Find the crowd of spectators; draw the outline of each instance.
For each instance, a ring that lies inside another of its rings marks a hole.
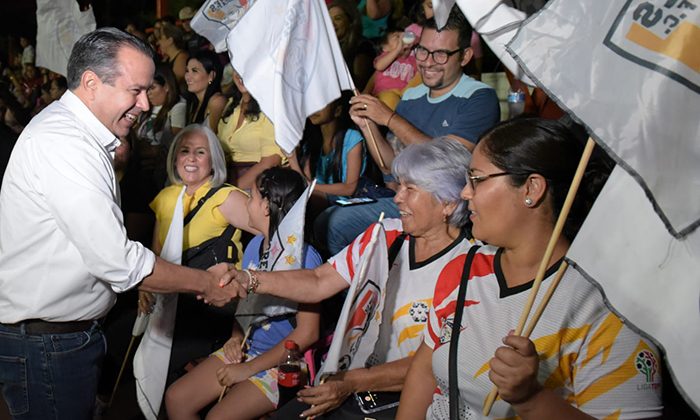
[[[474,263],[493,288],[474,288],[480,299],[499,305],[501,320],[497,331],[481,325],[464,333],[490,344],[476,353],[461,344],[460,358],[476,357],[460,376],[462,414],[478,411],[490,383],[485,375],[468,391],[475,372],[492,357],[520,304],[503,305],[495,295],[523,297],[538,261],[561,205],[562,187],[573,178],[572,168],[581,146],[564,124],[537,118],[499,123],[501,114],[495,90],[480,80],[481,42],[456,6],[443,29],[437,30],[430,0],[418,0],[406,11],[403,2],[388,0],[332,0],[326,4],[343,54],[360,94],[346,93],[309,117],[298,148],[289,155],[276,146],[274,127],[224,54],[216,54],[207,40],[194,32],[189,24],[197,10],[186,6],[175,17],[158,18],[149,29],[130,24],[124,30],[148,43],[156,56],[153,83],[148,90],[149,110],[140,114],[122,141],[115,158],[127,235],[160,254],[182,186],[185,211],[199,216],[185,221],[184,252],[227,234],[228,261],[243,269],[265,262],[274,230],[308,182],[318,180],[306,214],[306,242],[314,258],[304,270],[276,273],[233,271],[246,290],[305,303],[290,317],[256,326],[248,340],[256,352],[241,353],[245,333],[229,313],[203,309],[196,299],[183,300],[178,315],[166,404],[170,418],[193,418],[216,398],[223,383],[230,393],[207,418],[257,418],[278,408],[277,418],[320,416],[327,418],[362,418],[353,395],[356,391],[407,391],[400,415],[441,419],[449,408],[446,349],[461,275],[465,256],[474,244],[483,244]],[[285,337],[293,337],[304,351],[333,329],[326,303],[349,287],[381,211],[389,219],[385,224],[390,262],[389,281],[377,319],[378,340],[369,358],[322,384],[302,391],[299,400],[279,408],[275,364]],[[502,418],[574,418],[582,411],[609,418],[619,415],[609,396],[585,407],[577,406],[574,396],[611,374],[639,343],[659,354],[653,344],[624,328],[610,362],[585,370],[588,359],[566,366],[567,383],[542,382],[565,362],[555,357],[538,377],[533,341],[512,339],[505,342],[521,353],[496,355],[501,362],[492,363],[503,397],[495,407]],[[14,143],[31,118],[62,97],[68,86],[65,77],[35,66],[35,52],[30,39],[21,37],[22,52],[0,63],[0,183]],[[546,328],[553,335],[573,324],[595,323],[596,332],[582,338],[590,353],[613,343],[595,341],[611,329],[621,329],[622,322],[607,310],[601,296],[577,276],[567,290],[591,295],[584,315],[566,307],[556,307],[562,316]],[[107,322],[134,311],[151,312],[154,295],[142,292],[137,296],[125,294]],[[640,397],[617,398],[625,415],[634,410],[660,415],[659,392]],[[559,244],[548,277],[554,273],[595,193],[579,201],[580,210]],[[337,200],[368,197],[370,204],[342,207]],[[495,309],[478,306],[473,315],[485,323]],[[515,375],[502,364],[520,363],[531,370]],[[121,329],[111,338],[126,341],[129,333]],[[107,368],[104,383],[112,385],[114,377]],[[398,409],[389,409],[380,418],[395,417]],[[523,242],[538,251],[523,251]]]

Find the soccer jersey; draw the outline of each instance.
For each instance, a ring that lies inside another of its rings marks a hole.
[[[426,261],[419,262],[415,261],[415,239],[407,235],[390,269],[387,285],[381,296],[385,299],[383,311],[379,316],[379,336],[372,354],[365,363],[368,367],[397,360],[413,355],[422,341],[422,334],[428,318],[428,311],[438,274],[446,264],[457,256],[466,252],[471,245],[466,235],[461,233],[449,246]],[[349,284],[352,280],[355,268],[359,266],[360,259],[370,241],[374,224],[337,255],[328,261]],[[386,232],[387,244],[388,248],[402,232],[402,222],[398,219],[387,219],[383,222]]]
[[[622,323],[620,319],[608,309],[599,290],[581,276],[575,269],[569,267],[530,337],[540,356],[538,382],[584,412],[596,418],[617,420],[660,417],[661,413],[661,378],[659,353],[655,346]],[[483,246],[477,253],[473,261],[466,295],[458,349],[460,415],[461,419],[519,419],[509,404],[498,397],[488,418],[482,415],[484,402],[492,387],[489,377],[489,362],[498,347],[503,346],[502,340],[517,324],[533,282],[510,288],[506,284],[500,265],[501,250],[491,246]],[[457,296],[466,255],[461,255],[448,264],[438,278],[425,335],[425,343],[433,349],[432,366],[438,385],[427,413],[426,419],[449,419],[448,354]],[[559,265],[555,264],[546,274],[534,306],[538,306]]]

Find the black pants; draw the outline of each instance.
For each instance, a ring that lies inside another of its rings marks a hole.
[[[316,418],[326,420],[363,420],[368,419],[387,420],[391,420],[395,419],[397,413],[398,407],[391,408],[370,414],[366,414],[361,411],[354,395],[351,395],[339,408]],[[300,402],[296,400],[292,400],[276,411],[270,420],[298,420],[301,413],[310,408],[310,405]]]

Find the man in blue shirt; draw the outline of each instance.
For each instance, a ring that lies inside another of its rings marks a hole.
[[[474,55],[470,47],[471,28],[460,10],[454,7],[445,25],[439,32],[433,19],[427,22],[415,51],[416,60],[423,84],[407,90],[396,108],[395,112],[374,96],[362,95],[352,98],[350,113],[368,142],[368,149],[376,162],[385,162],[379,165],[389,186],[394,181],[391,175],[391,164],[395,156],[408,145],[428,141],[437,137],[448,137],[459,141],[471,151],[475,147],[478,136],[500,120],[500,109],[495,91],[490,87],[463,74],[463,69]],[[315,224],[315,229],[321,240],[325,239],[331,254],[339,252],[383,213],[388,217],[400,217],[397,207],[391,198],[380,198],[377,203],[347,208],[332,206],[319,216]],[[389,131],[385,139],[378,126],[388,127]],[[371,143],[369,129],[377,142],[377,150]]]

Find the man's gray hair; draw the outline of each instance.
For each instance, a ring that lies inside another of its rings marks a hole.
[[[83,73],[88,70],[93,71],[103,83],[113,85],[114,79],[121,75],[122,68],[117,59],[119,51],[124,47],[132,47],[152,59],[153,52],[149,45],[140,39],[118,29],[110,27],[101,28],[82,36],[74,46],[70,55],[67,68],[67,82],[69,90],[74,90],[79,86]]]
[[[214,188],[223,184],[227,177],[227,170],[224,152],[220,143],[215,133],[208,127],[201,124],[191,124],[180,131],[175,137],[170,147],[167,159],[166,168],[171,183],[175,185],[182,185],[183,181],[177,171],[176,165],[176,161],[180,145],[186,134],[199,131],[207,137],[211,157],[212,169],[210,187]]]
[[[405,149],[393,160],[392,173],[400,182],[413,184],[429,192],[441,203],[458,203],[456,210],[448,220],[448,224],[455,226],[462,227],[467,223],[469,214],[467,202],[461,199],[460,195],[467,183],[467,173],[471,160],[471,153],[466,147],[456,140],[443,137],[428,142],[410,145]]]

